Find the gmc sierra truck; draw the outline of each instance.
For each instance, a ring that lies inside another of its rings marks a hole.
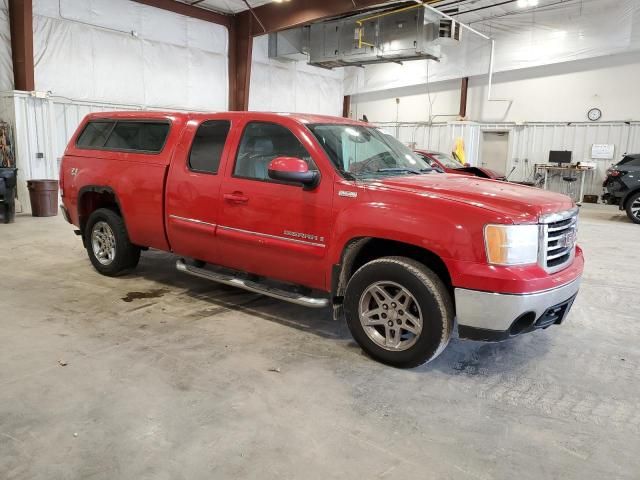
[[[578,209],[568,197],[533,188],[468,176],[436,173],[406,146],[373,126],[347,119],[313,115],[242,112],[202,114],[159,112],[107,112],[87,115],[71,139],[61,163],[60,181],[64,215],[81,236],[94,268],[103,275],[116,276],[134,269],[142,251],[151,248],[176,253],[178,271],[313,308],[332,307],[334,319],[345,319],[356,342],[373,358],[396,367],[414,367],[435,358],[448,344],[456,321],[459,338],[498,341],[563,322],[578,292],[584,262],[582,251],[576,244]]]

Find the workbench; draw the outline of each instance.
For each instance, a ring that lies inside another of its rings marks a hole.
[[[548,190],[550,175],[557,174],[563,177],[576,174],[580,185],[578,198],[572,198],[579,205],[581,204],[584,196],[585,179],[588,174],[592,174],[595,170],[595,167],[589,166],[579,166],[575,165],[567,166],[560,166],[553,164],[535,164],[535,174],[539,173],[544,175],[543,189]],[[564,179],[561,184],[564,184]],[[556,192],[559,193],[566,193],[564,192]]]

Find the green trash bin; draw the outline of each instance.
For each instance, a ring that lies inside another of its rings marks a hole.
[[[28,180],[27,185],[29,192],[32,214],[35,217],[43,217],[56,216],[58,213],[58,180],[38,179],[36,180]]]

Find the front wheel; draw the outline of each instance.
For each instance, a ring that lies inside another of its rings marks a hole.
[[[85,245],[91,262],[96,270],[100,273],[107,276],[119,276],[136,267],[140,257],[140,248],[130,242],[122,217],[112,210],[104,208],[93,211],[88,220],[85,231]]]
[[[420,262],[404,257],[384,257],[365,264],[351,278],[347,286],[344,305],[348,326],[354,338],[365,352],[378,361],[401,368],[411,368],[427,362],[437,357],[449,342],[453,325],[454,312],[450,295],[441,279],[432,271]]]
[[[631,196],[627,202],[626,210],[629,218],[635,223],[640,224],[640,192],[639,192]]]

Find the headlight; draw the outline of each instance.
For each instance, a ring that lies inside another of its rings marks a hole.
[[[515,265],[532,264],[537,263],[538,259],[539,231],[538,225],[486,225],[484,234],[487,259],[490,264],[499,265]]]

